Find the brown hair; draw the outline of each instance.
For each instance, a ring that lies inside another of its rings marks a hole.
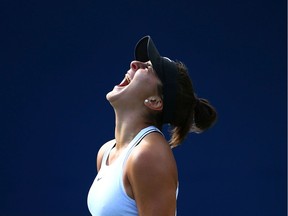
[[[198,98],[194,92],[193,85],[191,80],[189,76],[187,67],[181,62],[176,62],[177,67],[179,72],[177,83],[178,83],[178,87],[176,103],[176,112],[175,117],[173,122],[170,122],[171,130],[170,129],[171,137],[169,143],[172,148],[176,147],[181,144],[186,137],[189,132],[201,133],[211,127],[215,123],[217,118],[217,114],[215,108],[211,106],[208,100],[202,98]],[[163,112],[159,111],[150,111],[146,117],[149,123],[154,125],[161,130],[163,123]],[[162,84],[158,84],[158,93],[161,97],[162,93]]]
[[[174,122],[171,122],[172,129],[171,130],[171,138],[169,142],[171,147],[175,147],[179,145],[186,137],[189,132],[193,132],[198,133],[202,132],[209,128],[216,122],[217,116],[216,110],[212,107],[208,100],[202,98],[198,98],[194,92],[193,85],[191,80],[189,76],[187,67],[181,62],[176,62],[178,69],[179,74],[178,79],[178,88],[176,106],[176,116]]]

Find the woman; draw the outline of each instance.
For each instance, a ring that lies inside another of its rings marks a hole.
[[[198,99],[194,91],[186,67],[180,62],[175,62],[165,57],[161,57],[150,36],[144,36],[137,44],[135,50],[135,61],[132,61],[123,81],[105,96],[114,109],[116,121],[115,130],[115,138],[102,146],[98,152],[97,161],[97,167],[98,173],[90,189],[88,196],[88,206],[92,216],[128,216],[132,215],[149,216],[168,216],[176,214],[176,202],[178,190],[178,177],[176,163],[171,148],[178,146],[184,139],[189,132],[201,132],[212,126],[216,119],[216,112],[206,99]],[[160,130],[164,124],[169,124],[171,128],[171,138],[168,143]]]

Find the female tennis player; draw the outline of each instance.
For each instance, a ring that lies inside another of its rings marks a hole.
[[[198,98],[195,93],[187,69],[184,64],[178,61],[174,61],[160,55],[150,36],[144,36],[137,44],[135,48],[135,60],[130,63],[130,67],[121,83],[114,87],[106,96],[115,111],[115,138],[101,146],[97,156],[97,169],[98,173],[89,191],[87,200],[89,210],[93,216],[176,216],[176,204],[178,192],[178,182],[177,165],[173,155],[172,148],[177,147],[186,137],[189,132],[201,133],[212,126],[216,120],[217,115],[215,110],[206,99]],[[164,124],[169,124],[171,135],[167,141],[161,131]]]

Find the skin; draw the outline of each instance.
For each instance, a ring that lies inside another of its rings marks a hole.
[[[135,148],[131,153],[124,168],[123,175],[123,182],[127,195],[136,201],[138,211],[140,216],[170,216],[175,215],[176,205],[176,192],[178,181],[178,177],[176,163],[173,154],[169,145],[163,136],[156,131],[147,135]],[[131,81],[127,86],[115,86],[113,90],[107,94],[106,98],[114,108],[116,120],[115,129],[115,136],[116,146],[112,149],[108,159],[109,166],[114,162],[125,148],[141,129],[151,125],[147,119],[145,119],[146,114],[152,110],[157,110],[162,111],[163,105],[161,98],[158,94],[157,87],[160,82],[151,66],[151,62],[145,62],[131,61],[130,68],[127,73]],[[101,163],[107,144],[104,144],[99,150],[97,158],[97,170],[100,170]],[[145,102],[145,98],[150,100]]]

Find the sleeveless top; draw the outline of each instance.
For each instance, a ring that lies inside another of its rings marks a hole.
[[[111,165],[107,165],[107,160],[109,156],[110,152],[115,145],[115,140],[110,141],[104,153],[100,169],[88,193],[87,202],[90,213],[94,216],[138,216],[138,212],[135,200],[129,197],[126,192],[124,187],[123,180],[123,168],[128,158],[134,147],[138,145],[143,138],[148,134],[152,132],[159,132],[164,136],[160,130],[153,126],[149,126],[149,127],[142,129],[133,139],[128,145],[127,147],[120,155]],[[177,190],[176,197],[178,193],[178,187]]]

